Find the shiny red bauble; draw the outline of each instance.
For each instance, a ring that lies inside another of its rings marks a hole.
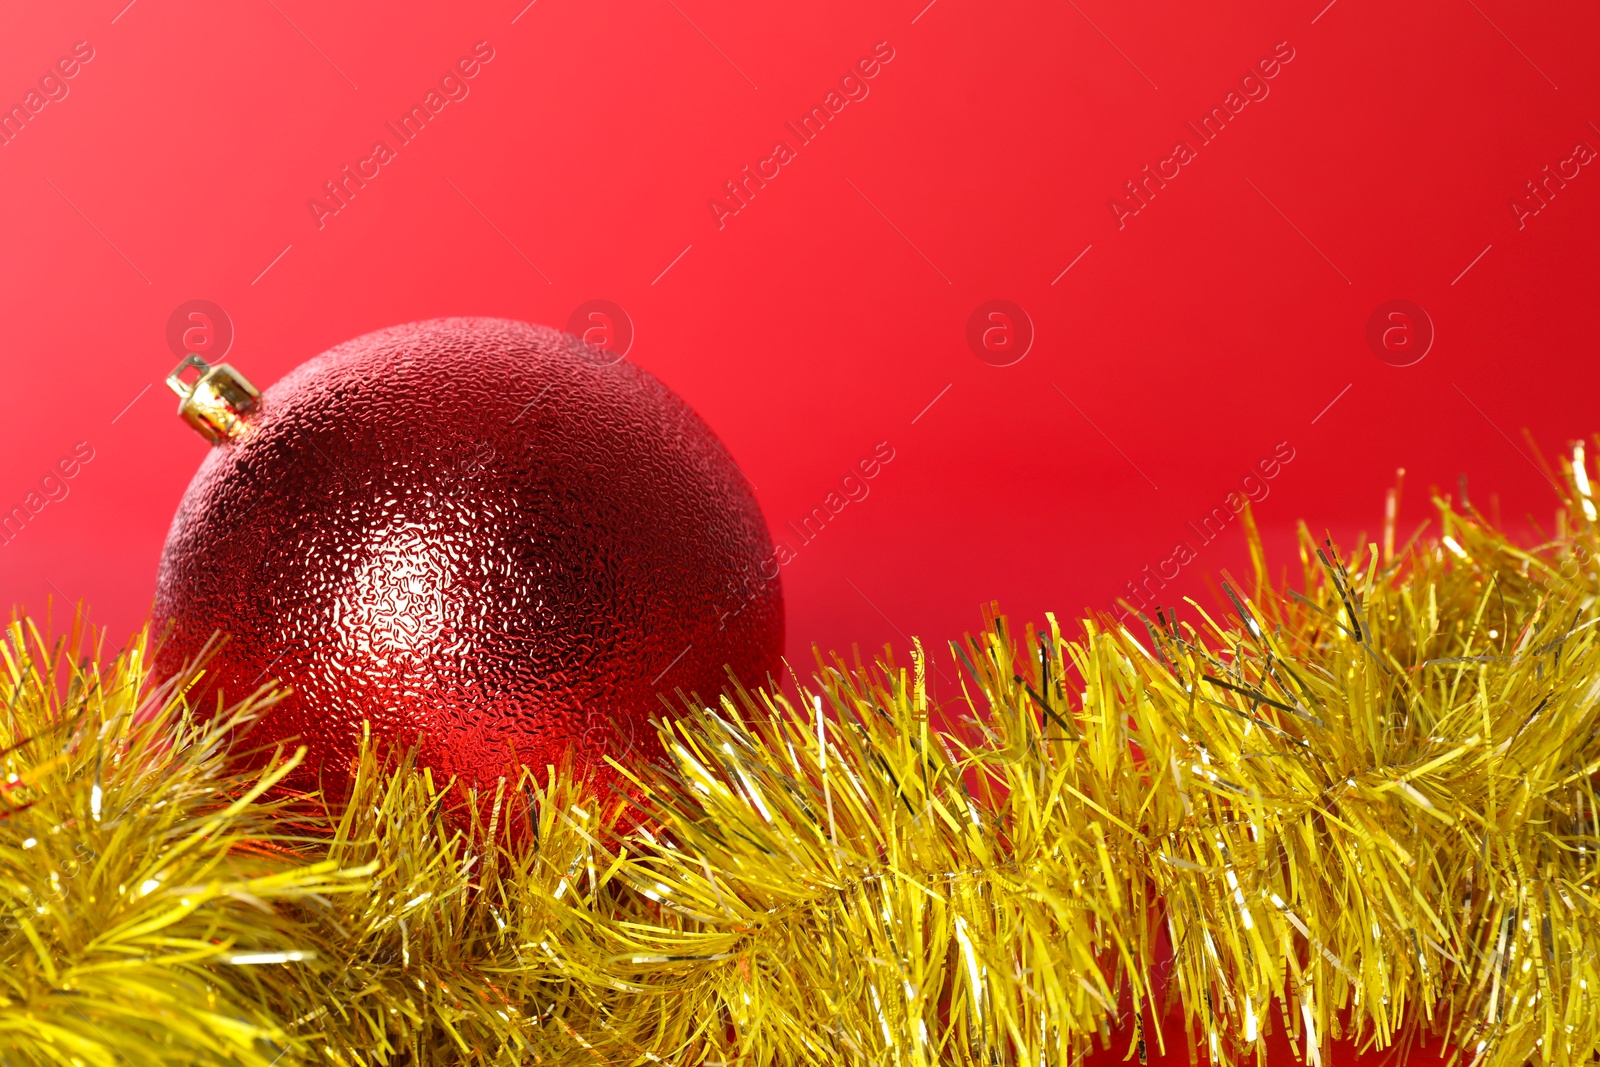
[[[571,752],[580,767],[650,758],[659,751],[651,720],[665,713],[660,694],[681,690],[710,699],[726,685],[728,667],[745,683],[763,684],[779,664],[783,640],[782,600],[769,534],[746,480],[706,425],[681,399],[639,367],[553,330],[509,320],[441,319],[382,330],[332,348],[267,389],[239,435],[215,445],[188,488],[169,532],[160,567],[155,617],[171,625],[157,667],[173,672],[219,630],[229,637],[195,696],[206,711],[277,678],[293,690],[251,734],[251,745],[298,739],[310,752],[297,783],[337,791],[347,778],[366,722],[380,743],[415,745],[437,778],[488,788],[523,763],[541,773]]]

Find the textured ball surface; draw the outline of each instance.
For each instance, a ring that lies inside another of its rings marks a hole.
[[[435,775],[487,787],[520,762],[541,771],[570,750],[591,767],[607,752],[626,762],[658,751],[651,719],[664,712],[658,693],[680,689],[710,697],[726,685],[726,668],[758,685],[778,667],[783,641],[782,599],[767,528],[744,477],[694,411],[647,372],[553,330],[497,319],[447,319],[399,326],[347,342],[297,368],[268,391],[245,436],[211,449],[182,500],[165,543],[155,613],[173,627],[157,666],[172,671],[218,630],[231,637],[207,677],[202,707],[214,707],[217,689],[231,702],[276,677],[294,691],[259,724],[253,742],[297,738],[310,749],[300,784],[338,789],[357,750],[364,720],[387,743],[416,743]]]

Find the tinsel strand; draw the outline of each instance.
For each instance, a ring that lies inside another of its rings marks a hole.
[[[950,648],[958,692],[931,692],[929,655],[915,645],[906,664],[821,659],[809,682],[684,703],[662,722],[663,764],[617,763],[622,787],[602,795],[568,767],[540,768],[473,799],[398,753],[364,752],[349,798],[291,797],[272,787],[300,754],[249,754],[248,724],[270,707],[270,691],[205,717],[186,705],[194,677],[151,679],[143,639],[108,658],[76,634],[52,645],[24,620],[7,631],[0,885],[6,924],[0,980],[0,1051],[16,1063],[391,1064],[1075,1064],[1098,1048],[1137,1061],[1175,1052],[1221,1065],[1264,1061],[1268,1034],[1282,1034],[1305,1064],[1321,1067],[1335,1042],[1372,1049],[1442,1046],[1473,1067],[1591,1063],[1600,1049],[1597,796],[1596,514],[1581,448],[1566,462],[1567,505],[1550,542],[1523,548],[1477,513],[1438,499],[1436,527],[1393,552],[1394,535],[1350,553],[1302,529],[1298,580],[1274,579],[1252,526],[1250,580],[1223,579],[1218,610],[1192,602],[1123,624],[1107,618],[1016,632],[1001,615]]]

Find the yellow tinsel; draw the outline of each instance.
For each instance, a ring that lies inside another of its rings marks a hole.
[[[596,794],[555,768],[465,806],[408,759],[363,758],[353,796],[334,807],[282,799],[270,788],[300,755],[279,753],[262,772],[238,758],[270,692],[203,721],[184,702],[192,678],[152,680],[142,639],[114,658],[15,623],[0,649],[6,681],[0,826],[0,1058],[24,1064],[484,1064],[1071,1064],[1099,1046],[1137,1061],[1163,1049],[1224,1064],[1264,1061],[1267,1034],[1284,1034],[1304,1063],[1325,1064],[1333,1041],[1380,1049],[1443,1044],[1471,1065],[1591,1064],[1600,1048],[1597,591],[1595,514],[1581,448],[1566,469],[1571,496],[1552,541],[1524,549],[1482,519],[1439,500],[1437,530],[1394,555],[1373,545],[1345,555],[1303,532],[1299,592],[1274,584],[1252,528],[1252,580],[1223,583],[1226,613],[1191,604],[1130,629],[1103,619],[1014,633],[1003,618],[951,648],[961,691],[931,694],[920,645],[907,667],[826,660],[794,696],[739,689],[711,709],[689,701],[662,731],[666,764],[622,767],[631,799]]]

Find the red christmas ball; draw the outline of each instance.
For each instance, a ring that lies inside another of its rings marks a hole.
[[[217,439],[181,501],[164,547],[155,613],[172,627],[156,665],[173,672],[219,630],[229,636],[197,695],[206,711],[276,678],[293,689],[257,726],[251,744],[296,738],[310,749],[298,783],[337,791],[348,775],[365,723],[387,744],[419,744],[420,758],[436,772],[484,788],[521,763],[541,772],[571,750],[580,766],[596,767],[603,753],[637,761],[659,751],[651,720],[666,711],[658,694],[681,689],[710,699],[727,683],[726,670],[759,685],[778,667],[783,641],[782,598],[767,528],[745,478],[698,415],[649,373],[554,330],[500,319],[442,319],[392,328],[349,341],[304,364],[262,395],[254,410]]]

